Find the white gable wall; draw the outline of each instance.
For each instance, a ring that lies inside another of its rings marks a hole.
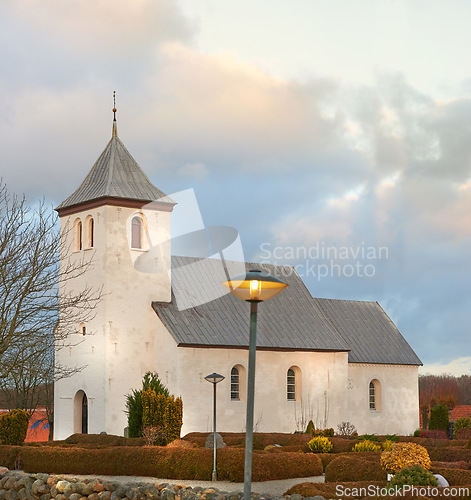
[[[419,426],[418,366],[404,365],[362,364],[349,363],[348,372],[348,390],[347,388],[349,420],[356,428],[359,434],[388,434],[411,435]],[[370,410],[369,403],[369,385],[372,380],[379,380],[381,388],[381,411]]]

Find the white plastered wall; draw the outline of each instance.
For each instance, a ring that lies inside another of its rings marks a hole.
[[[73,433],[74,395],[82,389],[88,397],[88,433],[106,432],[121,435],[127,425],[125,410],[125,397],[132,389],[141,387],[142,376],[155,366],[153,326],[157,317],[151,307],[152,300],[168,302],[170,298],[170,213],[111,206],[102,206],[61,218],[61,228],[71,227],[78,216],[83,224],[87,216],[93,216],[95,229],[94,248],[73,252],[70,258],[77,263],[92,260],[92,266],[82,275],[66,286],[66,291],[79,290],[86,286],[102,290],[102,299],[95,312],[94,318],[86,324],[86,336],[77,333],[73,333],[67,341],[71,345],[56,352],[58,362],[71,367],[84,367],[82,371],[71,377],[58,381],[55,386],[55,439],[62,439]],[[140,215],[144,219],[143,237],[143,250],[130,250],[131,220],[134,215]],[[67,231],[63,244],[72,250],[72,231]]]
[[[347,417],[347,401],[345,397],[348,370],[346,353],[294,351],[272,351],[258,350],[256,365],[254,425],[257,432],[294,432],[298,427],[302,431],[310,418],[320,427],[334,427]],[[171,393],[182,397],[184,409],[182,435],[192,432],[208,432],[212,430],[212,416],[213,386],[203,378],[214,371],[226,377],[217,386],[217,429],[227,432],[241,432],[245,430],[246,409],[245,390],[242,384],[246,384],[246,377],[241,378],[241,401],[230,401],[231,368],[237,364],[248,370],[248,350],[244,349],[178,347],[160,321],[156,318],[156,371]],[[297,401],[287,401],[287,370],[296,365],[302,374],[301,390]]]
[[[359,434],[388,434],[411,435],[419,426],[418,372],[418,366],[404,365],[362,364],[350,363],[348,370],[348,402],[349,422],[355,426]],[[381,411],[370,410],[369,401],[369,385],[372,380],[378,380],[381,387]]]

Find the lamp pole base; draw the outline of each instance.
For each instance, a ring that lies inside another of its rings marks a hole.
[[[213,470],[212,475],[212,481],[215,482],[217,481],[217,472]]]

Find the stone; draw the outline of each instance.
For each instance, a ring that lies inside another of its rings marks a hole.
[[[56,485],[56,488],[58,493],[63,494],[67,491],[70,491],[71,489],[71,485],[68,481],[62,480],[63,481],[59,481]]]
[[[441,475],[439,474],[434,474],[438,482],[438,486],[441,487],[448,487],[449,485],[448,481]]]
[[[294,494],[290,496],[290,500],[303,500],[303,497],[299,494]]]
[[[46,493],[42,494],[39,498],[41,499],[39,500],[50,500],[51,498],[51,497],[50,493]]]
[[[69,498],[69,500],[80,500],[82,496],[80,493],[72,493]]]
[[[19,500],[26,500],[28,497],[27,493],[25,488],[23,488],[18,491],[18,496]]]
[[[5,473],[9,472],[9,469],[5,467],[1,466],[0,467],[0,475],[7,474]]]
[[[214,433],[212,433],[207,436],[205,444],[205,448],[213,449],[214,445]],[[222,436],[218,433],[216,433],[216,448],[222,448],[226,446],[226,445],[223,441],[223,440]]]
[[[111,498],[111,491],[107,490],[104,491],[99,493],[99,498],[102,500],[110,500]]]

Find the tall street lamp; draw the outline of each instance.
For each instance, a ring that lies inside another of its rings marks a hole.
[[[239,275],[222,283],[222,285],[228,288],[232,294],[241,299],[250,302],[250,329],[247,398],[246,429],[245,452],[244,485],[244,500],[250,500],[251,496],[252,462],[253,438],[254,396],[256,347],[257,313],[257,309],[258,303],[268,299],[281,292],[288,285],[275,277],[257,270],[251,270],[243,274]]]
[[[213,384],[213,464],[212,481],[217,481],[216,458],[217,449],[216,434],[216,384],[222,381],[225,377],[217,373],[213,373],[205,377],[204,379]]]

